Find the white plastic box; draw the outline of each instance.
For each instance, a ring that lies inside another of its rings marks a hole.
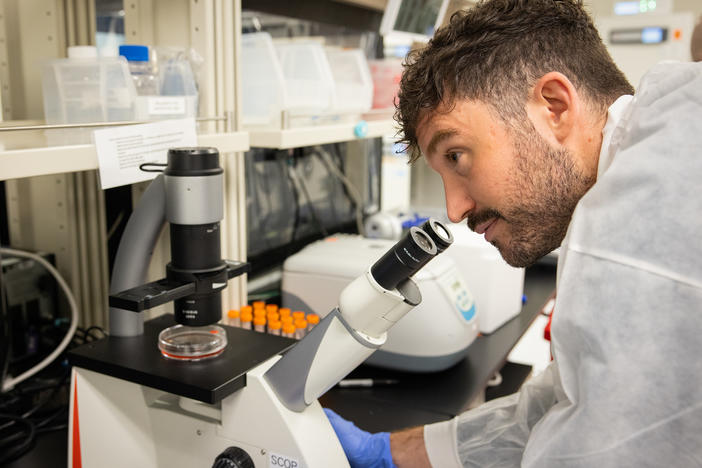
[[[356,120],[364,113],[371,109],[373,97],[373,85],[367,60],[361,49],[346,49],[326,48],[325,52],[334,80],[335,94],[334,105],[331,111],[338,119],[351,120]]]
[[[285,82],[286,98],[285,108],[291,116],[291,126],[317,124],[322,122],[322,115],[327,113],[335,106],[335,93],[333,77],[322,44],[315,42],[275,42],[274,44]]]
[[[286,91],[283,75],[271,37],[267,32],[242,34],[242,54],[241,58],[243,123],[246,127],[264,127],[281,128],[281,112],[286,106]]]

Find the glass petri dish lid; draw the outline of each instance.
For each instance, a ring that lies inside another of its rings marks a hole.
[[[195,361],[212,358],[217,356],[223,352],[227,344],[227,336],[225,331],[222,327],[215,325],[192,327],[180,325],[175,325],[160,331],[158,339],[158,346],[163,356],[170,359],[180,360]]]

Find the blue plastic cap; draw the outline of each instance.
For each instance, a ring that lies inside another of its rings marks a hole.
[[[363,138],[367,135],[368,131],[368,125],[365,121],[361,120],[355,125],[354,130],[354,135],[359,138]]]
[[[123,56],[129,61],[136,61],[149,62],[149,47],[142,45],[119,45],[119,55]]]

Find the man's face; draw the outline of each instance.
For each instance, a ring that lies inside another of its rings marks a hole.
[[[444,184],[448,217],[453,223],[466,219],[470,229],[485,236],[486,240],[496,246],[507,263],[516,267],[528,266],[560,245],[577,202],[594,183],[594,176],[590,176],[578,167],[572,154],[564,149],[553,149],[540,135],[528,119],[520,129],[509,127],[492,113],[489,106],[477,101],[462,100],[448,113],[442,108],[421,120],[417,133],[419,146],[431,168],[438,172]]]

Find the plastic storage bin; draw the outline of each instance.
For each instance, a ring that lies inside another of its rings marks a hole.
[[[81,123],[134,120],[134,103],[136,92],[129,71],[126,59],[119,57],[97,58],[96,54],[91,54],[82,47],[79,53],[71,50],[71,58],[51,60],[43,66],[42,83],[45,119],[48,124],[73,123]]]
[[[321,122],[320,115],[327,113],[334,107],[334,83],[328,61],[322,45],[314,42],[286,42],[274,44],[285,81],[286,97],[285,109],[290,113],[292,126],[314,124]]]
[[[283,75],[271,37],[267,32],[244,34],[242,38],[242,52],[241,59],[243,124],[248,127],[266,127],[281,128],[281,112],[286,106],[286,93]]]
[[[363,113],[371,109],[373,97],[373,85],[367,60],[361,49],[334,49],[326,48],[325,52],[334,79],[335,97],[332,113],[337,114],[343,119],[355,120]]]
[[[403,70],[401,59],[385,59],[381,60],[371,60],[368,62],[373,84],[373,94],[372,109],[394,109],[394,100],[397,95]]]

